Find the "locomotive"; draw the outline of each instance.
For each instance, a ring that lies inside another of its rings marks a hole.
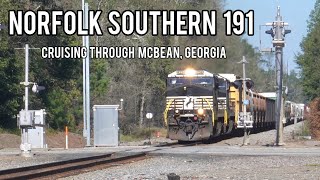
[[[187,69],[174,72],[168,75],[167,81],[166,98],[166,107],[164,113],[164,123],[167,128],[167,137],[173,140],[186,141],[192,141],[207,140],[223,134],[231,134],[235,129],[247,127],[254,130],[258,129],[275,128],[275,100],[253,92],[249,89],[253,86],[252,80],[246,79],[246,85],[248,89],[244,94],[242,90],[242,78],[233,74],[214,74],[204,70]],[[244,121],[242,112],[244,107],[248,112],[248,120]],[[246,102],[242,101],[246,98]],[[244,103],[247,103],[245,107]]]

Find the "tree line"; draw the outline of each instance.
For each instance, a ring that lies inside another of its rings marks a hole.
[[[273,56],[267,56],[263,55],[243,38],[236,36],[224,36],[224,18],[217,16],[217,36],[153,36],[149,34],[142,36],[135,35],[127,36],[121,34],[117,36],[104,35],[90,37],[90,46],[179,46],[183,48],[187,46],[225,46],[227,51],[227,59],[189,60],[153,59],[90,59],[90,71],[91,105],[100,104],[119,104],[120,98],[124,99],[124,109],[120,113],[120,125],[124,133],[129,133],[138,127],[143,127],[147,124],[145,115],[148,111],[154,113],[152,126],[162,126],[162,114],[165,107],[165,96],[166,78],[168,74],[175,70],[190,67],[197,69],[204,69],[214,73],[233,73],[242,76],[242,66],[237,63],[245,56],[249,63],[247,67],[247,76],[254,80],[256,91],[261,92],[274,91],[274,69]],[[40,50],[30,50],[30,80],[47,88],[37,94],[31,94],[30,101],[30,109],[47,109],[47,125],[52,128],[62,130],[65,125],[69,126],[72,131],[82,131],[82,59],[41,59]],[[6,30],[0,32],[1,43],[0,50],[0,126],[6,128],[16,128],[15,116],[23,107],[23,86],[19,84],[24,78],[24,51],[15,48],[22,48],[27,42],[31,47],[56,46],[81,46],[82,40],[80,36],[68,36],[62,33],[55,36],[8,36]],[[123,11],[128,9],[133,10],[155,9],[160,10],[183,10],[187,9],[200,10],[217,10],[217,14],[222,14],[225,6],[223,1],[197,0],[137,0],[123,1],[111,0],[107,1],[97,0],[88,0],[90,9],[106,11],[114,10]],[[1,23],[6,24],[8,20],[7,14],[9,10],[15,9],[24,10],[74,10],[81,9],[80,1],[70,0],[23,1],[11,0],[0,0],[2,7],[0,14]],[[108,25],[107,13],[103,13],[99,21],[103,32]],[[298,81],[297,75],[293,71],[288,77],[288,84],[294,86]],[[302,98],[301,90],[291,91],[291,99]]]

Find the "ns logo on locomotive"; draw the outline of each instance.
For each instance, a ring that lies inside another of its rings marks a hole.
[[[167,81],[166,98],[166,105],[164,113],[164,122],[167,128],[167,137],[174,140],[185,141],[191,141],[206,140],[224,134],[232,133],[237,128],[243,128],[244,124],[254,129],[271,129],[275,127],[275,99],[269,98],[257,93],[250,91],[254,84],[250,79],[246,79],[246,86],[248,90],[244,93],[242,89],[242,81],[241,77],[231,74],[215,74],[202,70],[187,69],[180,71],[176,71],[168,75]],[[247,112],[251,113],[249,120],[244,122],[241,116],[242,108],[246,108]],[[246,106],[244,106],[243,99],[247,99]],[[242,98],[244,94],[247,97]]]

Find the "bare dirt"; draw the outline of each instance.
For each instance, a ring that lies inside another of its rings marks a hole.
[[[58,132],[60,133],[52,134],[47,135],[47,140],[48,148],[64,148],[65,146],[65,136],[64,132]],[[69,133],[68,136],[68,144],[69,148],[81,148],[85,147],[85,139],[81,135],[73,133]]]
[[[7,148],[19,148],[21,141],[21,137],[17,135],[12,134],[8,134],[4,133],[6,134],[0,134],[0,149]],[[47,134],[46,139],[47,145],[48,143],[48,148],[64,148],[65,146],[65,135],[63,132],[59,132],[57,133]],[[80,135],[73,133],[69,133],[68,138],[68,144],[69,148],[81,148],[85,146],[85,139]]]
[[[0,134],[0,149],[7,148],[18,148],[21,142],[21,140],[20,136],[19,136],[12,134]]]

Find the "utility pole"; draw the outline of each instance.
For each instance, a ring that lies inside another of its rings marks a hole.
[[[274,22],[270,23],[266,23],[267,26],[271,26],[271,29],[266,31],[266,33],[272,35],[273,39],[272,43],[275,48],[275,52],[276,76],[277,76],[276,81],[277,100],[276,103],[276,112],[275,116],[276,124],[276,141],[275,145],[279,146],[284,145],[283,138],[283,123],[281,118],[281,114],[283,111],[283,92],[282,94],[283,88],[283,48],[285,45],[285,41],[284,39],[285,35],[291,32],[291,30],[285,30],[285,26],[289,26],[287,25],[289,24],[282,21],[282,17],[280,14],[280,8],[278,5],[276,19]]]
[[[90,52],[89,37],[88,35],[86,36],[82,36],[82,43],[85,48],[86,46],[87,52],[88,52],[86,57],[84,58],[83,59],[83,137],[86,137],[87,141],[86,147],[87,146],[91,146],[91,130],[90,125],[91,127],[90,120],[90,61],[89,63],[90,59]],[[89,10],[88,3],[85,3],[85,0],[81,0],[82,5],[82,9],[84,13],[83,16],[83,21],[84,29],[88,29],[88,12]]]
[[[87,137],[87,145],[85,146],[91,146],[91,130],[90,125],[91,127],[90,118],[90,58],[89,60],[90,56],[89,37],[88,35],[86,36],[85,37],[85,46],[87,50],[87,55],[85,59],[85,100],[86,98],[85,104],[86,102],[84,109],[85,107],[86,115],[86,121],[87,129],[86,127]],[[84,28],[87,29],[88,27],[88,12],[89,10],[88,3],[85,3],[84,6],[84,14],[85,18],[84,19],[85,23],[84,24]]]
[[[86,63],[86,58],[83,58],[83,137],[86,137],[87,136],[86,127],[87,129],[86,124],[86,116],[87,118],[86,111],[86,78],[85,80],[86,72],[86,66],[85,61]],[[82,43],[85,48],[86,45],[85,38],[87,37],[83,36],[82,37]],[[82,11],[85,12],[85,5],[84,0],[82,0]],[[83,14],[83,25],[84,25],[86,20],[85,19],[85,14]]]
[[[25,103],[25,107],[24,112],[25,110],[24,116],[26,117],[19,117],[27,119],[28,113],[28,106],[29,84],[29,77],[28,79],[29,71],[29,46],[27,43],[25,46],[25,82],[23,83],[25,86],[25,95],[24,99]],[[21,143],[20,148],[22,152],[22,156],[29,157],[31,157],[32,156],[31,151],[31,145],[28,141],[28,127],[21,127],[22,131]]]
[[[243,122],[244,128],[244,132],[243,145],[248,145],[249,143],[249,135],[248,130],[246,124],[246,123],[248,120],[248,115],[246,110],[247,110],[246,106],[248,103],[247,99],[246,98],[246,77],[245,64],[247,64],[248,63],[245,58],[245,56],[243,56],[243,59],[239,62],[237,63],[242,63],[243,69],[243,74],[242,89],[243,103],[242,101],[243,107],[242,105],[243,118],[244,124]]]
[[[39,50],[41,48],[29,48],[29,44],[25,44],[25,48],[14,48],[17,49],[24,49],[25,51],[25,80],[24,82],[20,82],[21,85],[24,85],[25,89],[25,93],[24,98],[25,108],[19,112],[18,118],[18,122],[19,126],[21,129],[21,145],[20,143],[21,156],[27,157],[31,157],[34,155],[31,153],[31,149],[32,145],[29,142],[29,134],[28,130],[31,129],[36,128],[34,127],[40,124],[35,124],[35,110],[29,110],[29,105],[28,107],[29,101],[29,86],[33,84],[32,90],[35,94],[36,93],[46,88],[43,86],[38,86],[37,83],[33,82],[29,82],[29,50],[31,49],[35,49]],[[45,114],[44,109],[39,110],[44,114]]]

